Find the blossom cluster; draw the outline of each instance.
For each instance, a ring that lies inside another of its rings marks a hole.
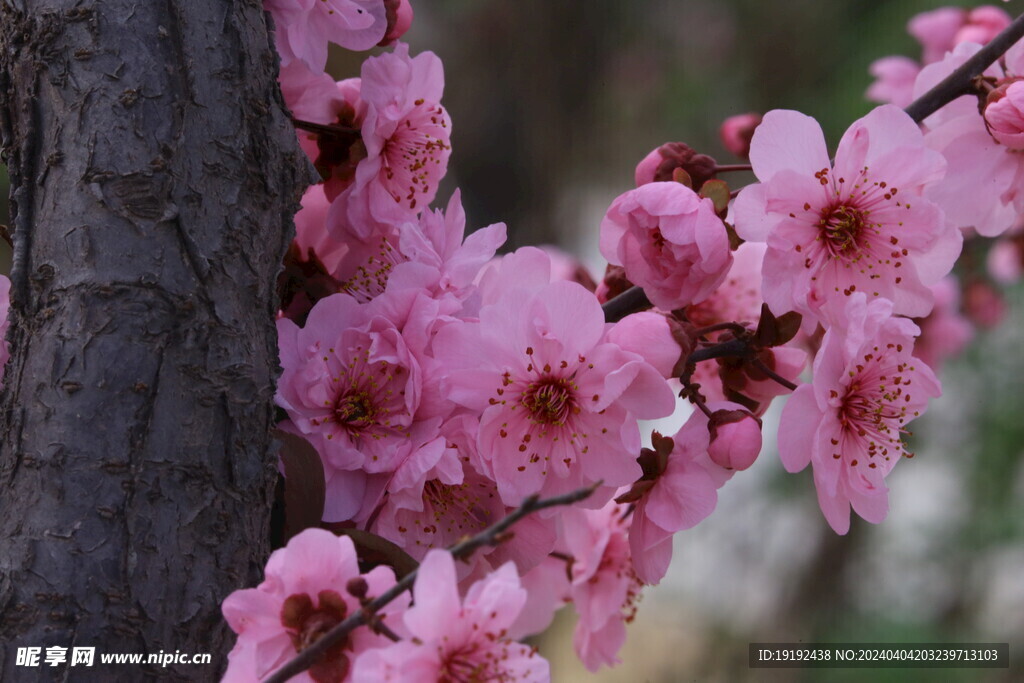
[[[577,615],[574,649],[590,670],[615,663],[645,586],[661,581],[671,561],[673,537],[712,514],[722,485],[755,462],[762,450],[761,420],[773,399],[792,392],[782,412],[778,444],[783,467],[795,473],[810,464],[822,514],[836,533],[848,532],[851,512],[877,524],[889,510],[886,477],[907,453],[902,436],[940,390],[936,369],[972,335],[952,271],[966,237],[1001,234],[1020,222],[1021,150],[1024,146],[1024,90],[1019,90],[1024,47],[1016,46],[990,74],[983,108],[959,99],[919,124],[895,104],[883,104],[850,126],[832,153],[816,120],[793,110],[739,115],[723,123],[722,141],[750,165],[723,165],[681,143],[662,144],[636,166],[636,186],[613,200],[600,226],[599,247],[609,266],[599,285],[569,256],[530,246],[499,256],[507,231],[500,223],[469,232],[457,189],[440,208],[432,208],[452,151],[442,63],[431,51],[414,55],[399,39],[413,19],[408,0],[265,0],[281,60],[280,83],[303,149],[322,179],[305,192],[279,284],[280,429],[307,441],[321,461],[325,496],[321,529],[306,529],[273,554],[260,587],[237,591],[223,609],[238,638],[226,679],[244,681],[265,677],[396,583],[390,567],[366,565],[346,531],[375,536],[419,565],[412,593],[373,613],[302,675],[313,681],[549,680],[548,663],[518,639],[545,630],[557,609],[571,604]],[[910,28],[925,47],[925,68],[880,64],[871,96],[900,103],[940,81],[1009,22],[987,10],[925,15]],[[534,497],[562,497],[585,488],[590,494],[566,508],[548,508],[519,522],[514,533],[455,561],[445,549],[482,533]],[[324,71],[328,41],[356,51],[380,44],[392,48],[365,60],[359,77],[336,81]],[[652,432],[640,422],[673,415],[683,397],[694,410],[671,437]],[[758,181],[733,193],[723,175],[751,170]],[[643,304],[613,312],[640,290]],[[1001,258],[1006,278],[1012,274],[1013,253]]]

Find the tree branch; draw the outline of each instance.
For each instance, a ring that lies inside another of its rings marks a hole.
[[[294,676],[308,669],[329,649],[345,639],[350,632],[359,626],[368,624],[376,613],[412,586],[419,570],[415,570],[406,575],[391,588],[331,629],[315,642],[286,663],[263,682],[266,683],[284,683]],[[511,526],[531,513],[550,507],[573,504],[589,497],[603,482],[599,482],[589,487],[579,489],[563,495],[545,499],[541,499],[535,495],[528,498],[513,512],[478,534],[459,543],[448,550],[457,559],[468,557],[479,548],[488,545],[497,545],[507,538],[505,534]]]
[[[919,123],[943,106],[960,96],[971,93],[972,80],[998,59],[1014,44],[1024,36],[1024,14],[1022,14],[997,36],[946,78],[912,103],[905,109],[906,113]]]
[[[602,307],[607,322],[614,323],[632,313],[642,311],[652,307],[651,303],[642,288],[638,286],[634,286],[624,292],[604,303]]]

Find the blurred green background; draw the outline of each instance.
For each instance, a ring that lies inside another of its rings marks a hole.
[[[833,535],[818,511],[810,472],[786,475],[770,445],[755,466],[721,489],[717,512],[695,529],[677,535],[673,568],[660,586],[647,590],[618,668],[590,677],[576,661],[571,649],[572,617],[567,610],[539,645],[552,662],[554,681],[1024,681],[1024,418],[1021,289],[1007,290],[1008,316],[1000,328],[980,333],[970,351],[947,367],[943,375],[945,394],[915,426],[915,459],[901,463],[890,478],[891,513],[877,528],[855,518],[849,536]],[[729,114],[789,107],[817,117],[833,145],[848,124],[871,108],[862,95],[871,80],[866,69],[875,58],[896,53],[919,58],[919,47],[904,31],[908,18],[943,4],[921,0],[632,0],[413,0],[417,18],[407,38],[416,51],[431,49],[444,59],[446,77],[445,101],[454,123],[452,163],[440,199],[461,186],[471,228],[505,220],[510,230],[510,247],[551,242],[582,256],[598,276],[604,267],[596,251],[597,226],[611,199],[632,187],[635,162],[660,143],[678,139],[729,164],[732,160],[717,140],[718,123]],[[1011,670],[752,670],[747,667],[748,642],[1010,641]],[[337,51],[329,69],[339,78],[356,75],[362,56]],[[7,174],[0,168],[0,223],[7,223]],[[7,272],[10,253],[0,243],[0,268]],[[1012,14],[1024,11],[1024,0],[1002,4]],[[766,443],[775,443],[768,425]]]

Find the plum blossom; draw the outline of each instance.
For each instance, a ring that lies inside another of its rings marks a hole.
[[[779,451],[785,469],[796,473],[812,463],[819,504],[829,525],[840,535],[849,531],[849,507],[869,522],[879,523],[888,512],[888,489],[883,481],[901,457],[909,457],[900,438],[908,423],[925,411],[928,399],[940,395],[940,386],[930,367],[912,355],[918,328],[910,320],[893,316],[893,304],[885,299],[869,299],[862,291],[834,303],[844,305],[835,325],[827,330],[814,363],[813,384],[800,385],[783,409],[779,430]]]
[[[512,641],[507,634],[526,603],[527,597],[512,563],[507,563],[471,586],[463,599],[459,596],[454,560],[448,551],[433,550],[427,554],[418,571],[413,588],[414,604],[403,614],[404,626],[412,638],[379,649],[366,651],[356,660],[352,683],[421,683],[425,681],[520,681],[527,683],[542,683],[550,680],[549,665],[532,647]]]
[[[478,449],[506,504],[514,507],[530,494],[555,495],[603,480],[606,494],[593,496],[598,506],[619,486],[632,482],[641,474],[636,459],[640,446],[637,418],[654,418],[672,413],[674,394],[659,373],[638,354],[628,352],[607,340],[603,311],[592,293],[573,282],[542,284],[536,280],[550,277],[550,263],[542,251],[532,250],[507,256],[497,268],[492,268],[481,283],[483,301],[478,321],[455,322],[439,329],[433,346],[438,363],[446,369],[442,390],[451,401],[480,413]],[[502,296],[500,285],[517,269],[523,289],[510,286]],[[528,266],[522,269],[505,268],[516,263]]]
[[[707,470],[716,467],[707,460],[709,437],[706,418],[696,411],[672,438],[654,434],[653,449],[643,449],[640,460],[645,476],[631,490],[615,500],[635,504],[628,539],[633,566],[639,579],[648,584],[657,584],[665,575],[672,556],[672,537],[674,533],[693,527],[711,514],[717,503],[717,484]]]
[[[317,640],[326,632],[360,607],[359,601],[346,590],[349,581],[359,578],[365,581],[370,597],[380,595],[395,584],[393,570],[381,566],[361,575],[352,539],[319,529],[307,529],[291,539],[286,547],[275,551],[267,562],[265,579],[257,588],[237,590],[225,599],[222,609],[227,622],[239,638],[229,656],[229,664],[223,680],[230,683],[248,683],[262,679]],[[291,680],[321,683],[348,681],[353,659],[369,649],[386,645],[392,641],[364,627],[353,630],[347,638],[331,648],[308,670]],[[379,613],[386,624],[396,623],[408,603],[408,598],[400,597],[383,608]]]
[[[336,294],[319,301],[310,312],[304,329],[285,318],[277,320],[282,372],[275,401],[285,410],[300,433],[307,436],[321,454],[327,467],[378,472],[393,469],[405,454],[403,447],[413,442],[429,443],[436,435],[438,421],[425,420],[427,407],[421,411],[420,401],[423,390],[423,373],[419,359],[396,323],[396,315],[383,305],[361,305],[346,294]],[[415,432],[414,427],[424,428],[426,432]]]
[[[1019,124],[1019,112],[1015,103],[1020,101],[1020,87],[1014,85],[1015,79],[1024,75],[1024,43],[1019,42],[1008,50],[1003,60],[988,68],[983,76],[993,79],[998,87],[994,94],[998,101],[989,105],[984,118],[978,114],[977,99],[969,96],[959,97],[926,119],[926,144],[943,155],[949,164],[946,176],[928,188],[926,196],[943,208],[951,225],[962,228],[971,227],[984,236],[996,236],[1017,224],[1024,210],[1024,157],[1016,147],[1014,126]],[[965,62],[981,48],[974,43],[963,43],[942,60],[923,69],[915,84],[915,94],[923,94]],[[1013,96],[1006,95],[1012,88]]]
[[[573,605],[579,617],[574,633],[573,644],[578,656],[588,670],[597,671],[602,664],[611,666],[619,661],[617,654],[625,641],[625,625],[634,619],[642,585],[633,567],[627,535],[630,524],[626,506],[610,503],[600,510],[567,509],[561,516],[562,534],[568,555],[573,558],[570,571],[572,576],[570,591]]]
[[[353,182],[358,163],[367,156],[361,135],[361,127],[366,111],[361,99],[361,81],[357,77],[335,82],[333,78],[322,72],[311,72],[302,62],[294,62],[280,70],[279,80],[286,103],[296,123],[300,146],[313,163],[323,181],[323,189],[328,199],[332,201]]]
[[[432,549],[449,547],[466,536],[478,533],[507,515],[510,510],[502,503],[494,482],[479,472],[479,456],[475,452],[476,419],[462,414],[443,427],[448,446],[440,449],[419,449],[402,462],[386,484],[386,497],[375,507],[377,514],[371,530],[403,547],[414,559],[421,559]],[[532,515],[517,524],[516,534],[507,542],[477,551],[469,562],[459,563],[459,577],[464,578],[478,568],[486,569],[488,561],[495,566],[511,558],[521,572],[529,570],[550,552],[556,539],[552,521]]]
[[[666,315],[658,312],[645,311],[628,315],[613,326],[608,332],[608,340],[625,350],[639,354],[666,379],[677,376],[676,367],[680,360],[683,350],[679,340],[673,332],[673,324]]]
[[[922,59],[920,63],[906,57],[892,56],[881,58],[870,65],[869,72],[878,79],[869,87],[866,96],[872,101],[906,107],[914,98],[914,81],[923,66],[942,60],[946,53],[955,49],[957,45],[968,42],[985,45],[1011,23],[1011,17],[1001,8],[989,5],[969,10],[957,7],[944,7],[918,14],[908,22],[907,31],[922,45]]]
[[[960,251],[962,240],[959,231],[947,228],[940,208],[920,195],[929,184],[941,178],[945,165],[941,156],[926,148],[920,130],[910,117],[893,105],[883,105],[853,124],[844,134],[832,165],[821,129],[815,120],[795,111],[770,111],[755,133],[751,150],[752,166],[761,183],[744,188],[733,207],[737,233],[746,240],[767,242],[762,285],[764,300],[776,315],[795,310],[803,315],[805,332],[825,320],[824,303],[837,295],[850,296],[856,292],[893,301],[896,313],[921,317],[932,308],[930,285],[949,272]]]
[[[294,60],[302,60],[313,72],[323,72],[327,61],[328,43],[332,42],[350,50],[362,51],[371,48],[383,39],[387,28],[387,21],[384,0],[264,0],[264,8],[273,16],[276,44],[281,57],[282,65],[287,66]]]
[[[440,103],[444,87],[442,61],[431,51],[410,58],[408,44],[398,43],[393,52],[366,59],[362,67],[360,96],[366,108],[360,135],[367,155],[356,167],[354,183],[339,196],[332,208],[331,230],[347,224],[367,237],[371,227],[377,225],[398,225],[412,220],[433,201],[440,181],[445,174],[450,153],[451,122],[448,113]]]
[[[347,249],[333,273],[341,282],[340,289],[362,302],[370,301],[388,290],[419,289],[437,298],[449,295],[462,302],[474,292],[472,285],[479,272],[506,239],[506,228],[502,222],[475,231],[464,238],[466,217],[461,202],[460,192],[455,190],[445,210],[429,210],[411,221],[397,225],[373,226],[368,233],[337,223],[331,237],[346,244]]]
[[[732,261],[726,228],[716,214],[712,200],[700,197],[683,184],[675,182],[651,182],[623,194],[613,202],[601,224],[600,247],[602,255],[612,264],[624,266],[627,278],[644,289],[651,301],[661,309],[670,310],[701,301],[709,296],[725,279]]]
[[[876,80],[871,84],[866,92],[866,98],[874,102],[890,103],[903,108],[907,107],[913,100],[914,83],[921,69],[920,65],[915,61],[909,58],[901,56],[889,56],[874,61],[869,67],[869,72]]]

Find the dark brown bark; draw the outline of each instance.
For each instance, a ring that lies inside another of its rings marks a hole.
[[[270,499],[276,475],[271,447],[272,394],[277,365],[273,318],[275,277],[291,234],[291,219],[307,170],[275,87],[276,64],[259,0],[0,0],[0,132],[11,175],[14,240],[12,348],[0,410],[0,680],[208,680],[217,678],[232,639],[220,616],[220,603],[233,589],[258,583],[266,556]],[[96,646],[95,667],[15,667],[18,646]],[[213,666],[101,666],[99,652],[154,652],[212,652]]]

